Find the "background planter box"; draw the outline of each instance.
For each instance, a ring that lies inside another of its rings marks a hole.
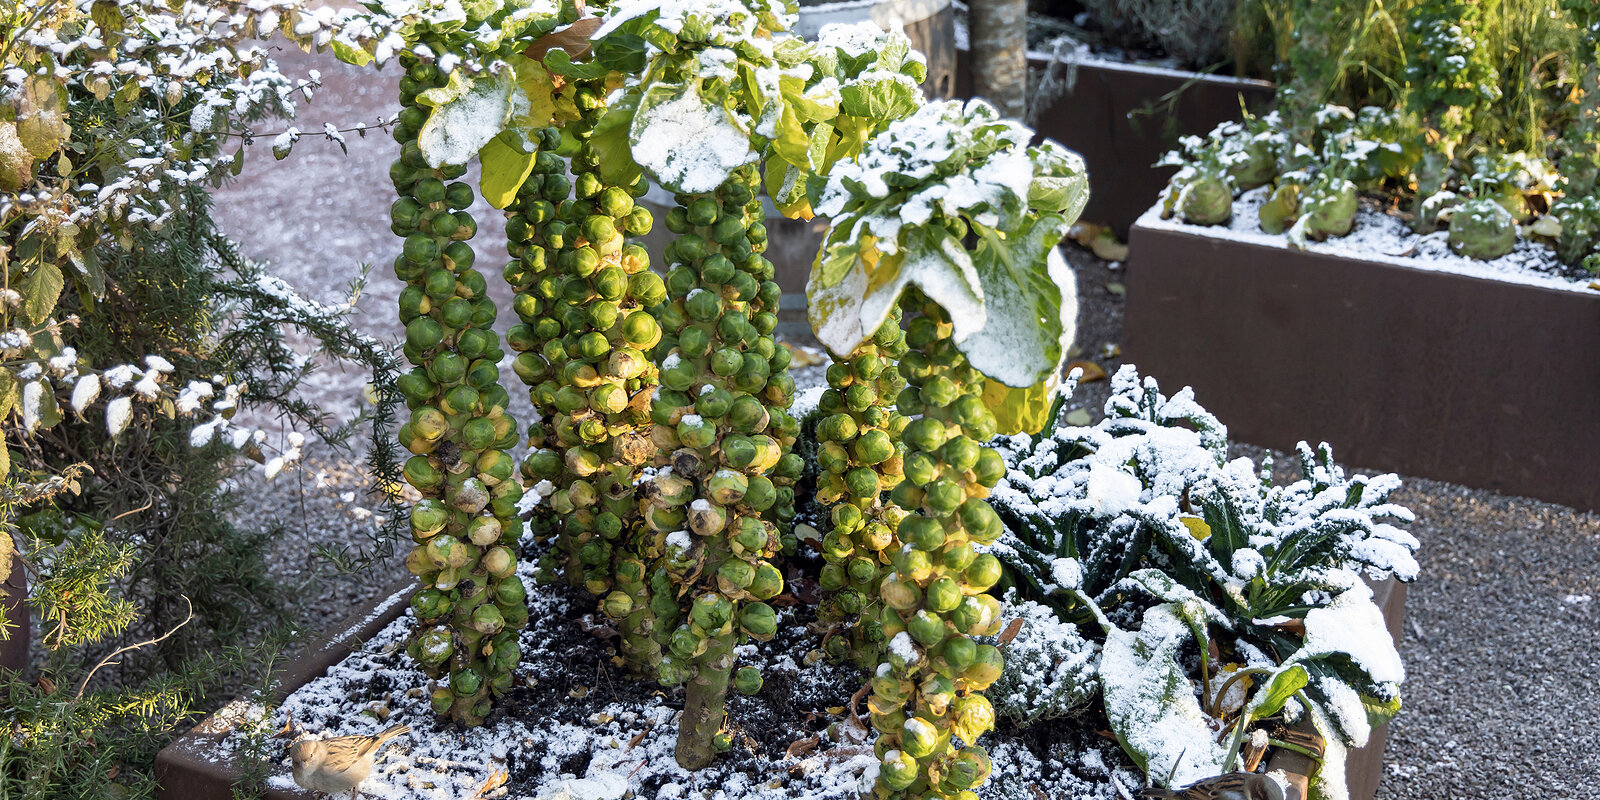
[[[233,800],[233,784],[242,777],[242,772],[231,759],[222,758],[215,745],[236,725],[235,715],[243,711],[247,702],[241,699],[213,714],[158,754],[155,766],[155,775],[160,785],[158,800]],[[418,584],[413,577],[394,585],[376,606],[351,618],[338,634],[286,664],[277,676],[278,682],[271,701],[277,702],[345,658],[350,652],[403,614]],[[268,800],[303,800],[317,796],[297,788],[288,790],[267,786],[262,796]]]
[[[1124,346],[1128,359],[1167,385],[1189,385],[1239,440],[1282,450],[1300,441],[1332,443],[1341,462],[1542,499],[1584,509],[1600,509],[1600,423],[1592,411],[1600,386],[1600,293],[1405,266],[1378,255],[1368,260],[1232,239],[1156,220],[1152,214],[1132,230]]]
[[[1151,166],[1174,147],[1180,135],[1203,135],[1222,122],[1240,119],[1241,102],[1252,110],[1262,110],[1274,100],[1274,85],[1268,82],[1098,60],[1086,60],[1077,64],[1074,88],[1052,96],[1031,96],[1033,125],[1041,136],[1051,138],[1080,153],[1087,163],[1091,194],[1081,219],[1110,226],[1125,241],[1132,225],[1154,202],[1176,168]],[[968,50],[956,49],[956,95],[971,97]],[[1034,82],[1052,66],[1049,54],[1028,53],[1030,69]]]
[[[207,718],[164,750],[157,757],[155,773],[160,784],[159,800],[233,800],[233,785],[243,777],[240,768],[216,746],[234,726],[247,701],[237,700]],[[273,701],[280,700],[340,662],[346,655],[404,613],[416,585],[413,580],[396,585],[376,607],[353,618],[342,633],[284,666]],[[1375,730],[1368,746],[1350,754],[1346,772],[1353,800],[1371,800],[1382,773],[1386,728]],[[1391,635],[1397,636],[1403,619],[1406,586],[1391,580],[1374,586],[1375,601],[1382,610]],[[1281,751],[1273,756],[1272,767],[1294,774],[1311,770],[1311,762],[1296,754]],[[267,787],[264,796],[268,800],[306,800],[314,795],[294,788]],[[1289,800],[1304,800],[1304,792],[1297,796],[1291,791]],[[273,766],[274,773],[283,771],[281,767]]]

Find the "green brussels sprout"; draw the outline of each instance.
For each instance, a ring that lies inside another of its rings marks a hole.
[[[891,750],[884,754],[878,775],[878,782],[890,792],[904,791],[914,784],[919,776],[919,766],[915,757],[908,752],[899,750]]]
[[[1514,216],[1492,198],[1480,197],[1465,202],[1457,208],[1450,221],[1448,239],[1453,250],[1470,258],[1482,260],[1491,260],[1509,253],[1515,244],[1517,232]]]
[[[734,676],[734,685],[737,691],[745,695],[755,695],[762,689],[763,679],[759,669],[751,666],[746,666],[738,669]]]
[[[758,639],[766,639],[775,634],[777,624],[775,613],[771,607],[763,602],[756,602],[746,605],[740,612],[740,627],[749,635]]]

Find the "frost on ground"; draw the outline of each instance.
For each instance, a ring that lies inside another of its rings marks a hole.
[[[1520,235],[1510,253],[1494,260],[1480,261],[1456,254],[1449,246],[1447,230],[1418,235],[1401,218],[1387,214],[1368,201],[1364,201],[1349,235],[1306,244],[1308,252],[1374,261],[1425,270],[1450,272],[1467,276],[1590,293],[1588,278],[1573,279],[1572,270],[1561,263],[1552,247]],[[1243,192],[1234,202],[1232,218],[1221,226],[1195,226],[1176,219],[1162,219],[1159,204],[1146,212],[1136,224],[1146,228],[1179,231],[1276,248],[1290,248],[1286,237],[1263,232],[1259,224],[1259,210],[1269,196],[1270,187],[1260,187]]]
[[[482,728],[463,730],[442,723],[429,708],[428,681],[404,650],[414,619],[409,610],[336,666],[292,693],[271,713],[242,700],[208,722],[207,731],[228,733],[218,743],[217,759],[243,757],[252,744],[289,724],[316,738],[374,733],[399,722],[413,730],[384,748],[370,777],[359,788],[363,796],[385,800],[464,800],[477,797],[540,800],[604,800],[634,798],[669,800],[810,800],[856,798],[873,787],[878,767],[866,721],[851,721],[849,697],[866,678],[851,666],[831,664],[812,655],[822,635],[808,628],[809,612],[796,605],[780,612],[780,634],[770,642],[740,647],[740,661],[760,666],[766,679],[764,691],[753,697],[730,694],[729,708],[734,747],[709,769],[692,773],[679,768],[673,757],[682,693],[636,683],[611,662],[610,632],[584,613],[589,601],[565,589],[539,587],[530,592],[530,625],[520,637],[524,653],[513,692]],[[1007,724],[983,739],[994,760],[994,777],[978,793],[985,800],[1036,800],[1039,795],[1077,800],[1114,800],[1142,787],[1142,779],[1116,745],[1092,732],[1098,726],[1053,724],[1022,728]],[[271,788],[292,789],[285,739],[271,739],[266,746]],[[527,560],[520,571],[531,586],[534,564]],[[1046,647],[1034,634],[1026,647]]]

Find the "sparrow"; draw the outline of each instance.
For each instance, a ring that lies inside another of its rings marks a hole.
[[[349,790],[353,800],[359,796],[357,788],[368,776],[374,764],[375,754],[388,739],[410,732],[410,728],[400,723],[373,735],[350,735],[321,740],[302,738],[290,746],[289,754],[293,763],[293,777],[297,785],[310,791],[334,794]]]
[[[1179,790],[1152,788],[1141,791],[1141,798],[1167,798],[1171,800],[1285,800],[1283,789],[1276,781],[1263,774],[1243,772],[1232,772],[1202,780]]]

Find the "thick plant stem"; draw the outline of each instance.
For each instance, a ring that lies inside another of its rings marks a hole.
[[[880,738],[876,748],[881,761],[877,795],[892,798],[951,797],[983,783],[990,771],[989,759],[976,740],[993,727],[994,711],[981,692],[999,676],[1003,662],[999,650],[972,638],[999,633],[999,601],[985,593],[1000,577],[1000,564],[991,553],[977,554],[973,546],[990,544],[999,537],[1003,525],[985,499],[1006,470],[998,454],[982,445],[996,435],[996,419],[980,400],[984,377],[969,365],[951,340],[951,324],[943,309],[915,293],[906,299],[906,308],[921,313],[907,324],[907,353],[899,367],[909,384],[896,403],[906,417],[920,416],[901,433],[906,449],[903,480],[890,494],[897,506],[915,511],[899,522],[898,537],[906,545],[894,555],[894,570],[880,582],[882,634],[888,639],[887,657],[873,678],[869,708]]]
[[[391,208],[392,230],[405,238],[402,255],[394,262],[397,276],[408,283],[400,298],[400,315],[407,328],[405,356],[417,367],[397,381],[412,413],[399,432],[400,442],[414,454],[405,465],[405,476],[423,497],[411,511],[410,524],[416,545],[405,563],[424,585],[411,601],[418,623],[407,651],[431,677],[438,678],[431,697],[434,710],[463,725],[480,725],[491,708],[491,697],[508,691],[520,651],[516,632],[528,619],[524,587],[516,573],[516,550],[523,526],[515,511],[523,492],[507,451],[519,438],[516,421],[504,412],[510,397],[498,384],[499,340],[493,329],[496,313],[484,276],[473,268],[474,252],[466,243],[478,227],[466,210],[474,196],[468,183],[448,182],[466,173],[463,165],[429,166],[415,140],[426,113],[416,103],[416,92],[446,82],[437,68],[408,54],[401,59],[409,74],[402,84],[402,111],[394,132],[402,151],[390,174],[400,197]]]
[[[706,652],[695,660],[695,677],[689,680],[685,692],[685,708],[681,719],[675,754],[678,764],[686,769],[697,770],[708,766],[720,751],[717,742],[724,722],[726,698],[733,661],[731,634],[710,638]]]
[[[654,475],[639,487],[647,522],[664,551],[664,569],[651,579],[669,583],[692,602],[684,621],[659,635],[670,651],[662,656],[660,674],[663,684],[689,682],[690,702],[678,740],[678,761],[701,767],[727,744],[719,734],[723,701],[733,665],[731,645],[745,637],[766,640],[776,632],[776,613],[766,602],[783,590],[783,576],[770,561],[784,546],[775,523],[766,516],[792,516],[793,484],[804,464],[789,452],[799,425],[787,412],[795,386],[787,371],[790,353],[772,340],[779,293],[771,262],[761,256],[766,240],[755,170],[745,166],[713,193],[681,196],[666,222],[679,237],[666,249],[671,266],[665,283],[671,300],[653,309],[665,332],[655,354],[662,384],[651,411],[656,426],[651,436],[659,449]],[[758,672],[748,666],[732,679],[740,692],[755,693],[762,683]],[[662,618],[674,612],[670,599],[657,595],[652,605]]]

